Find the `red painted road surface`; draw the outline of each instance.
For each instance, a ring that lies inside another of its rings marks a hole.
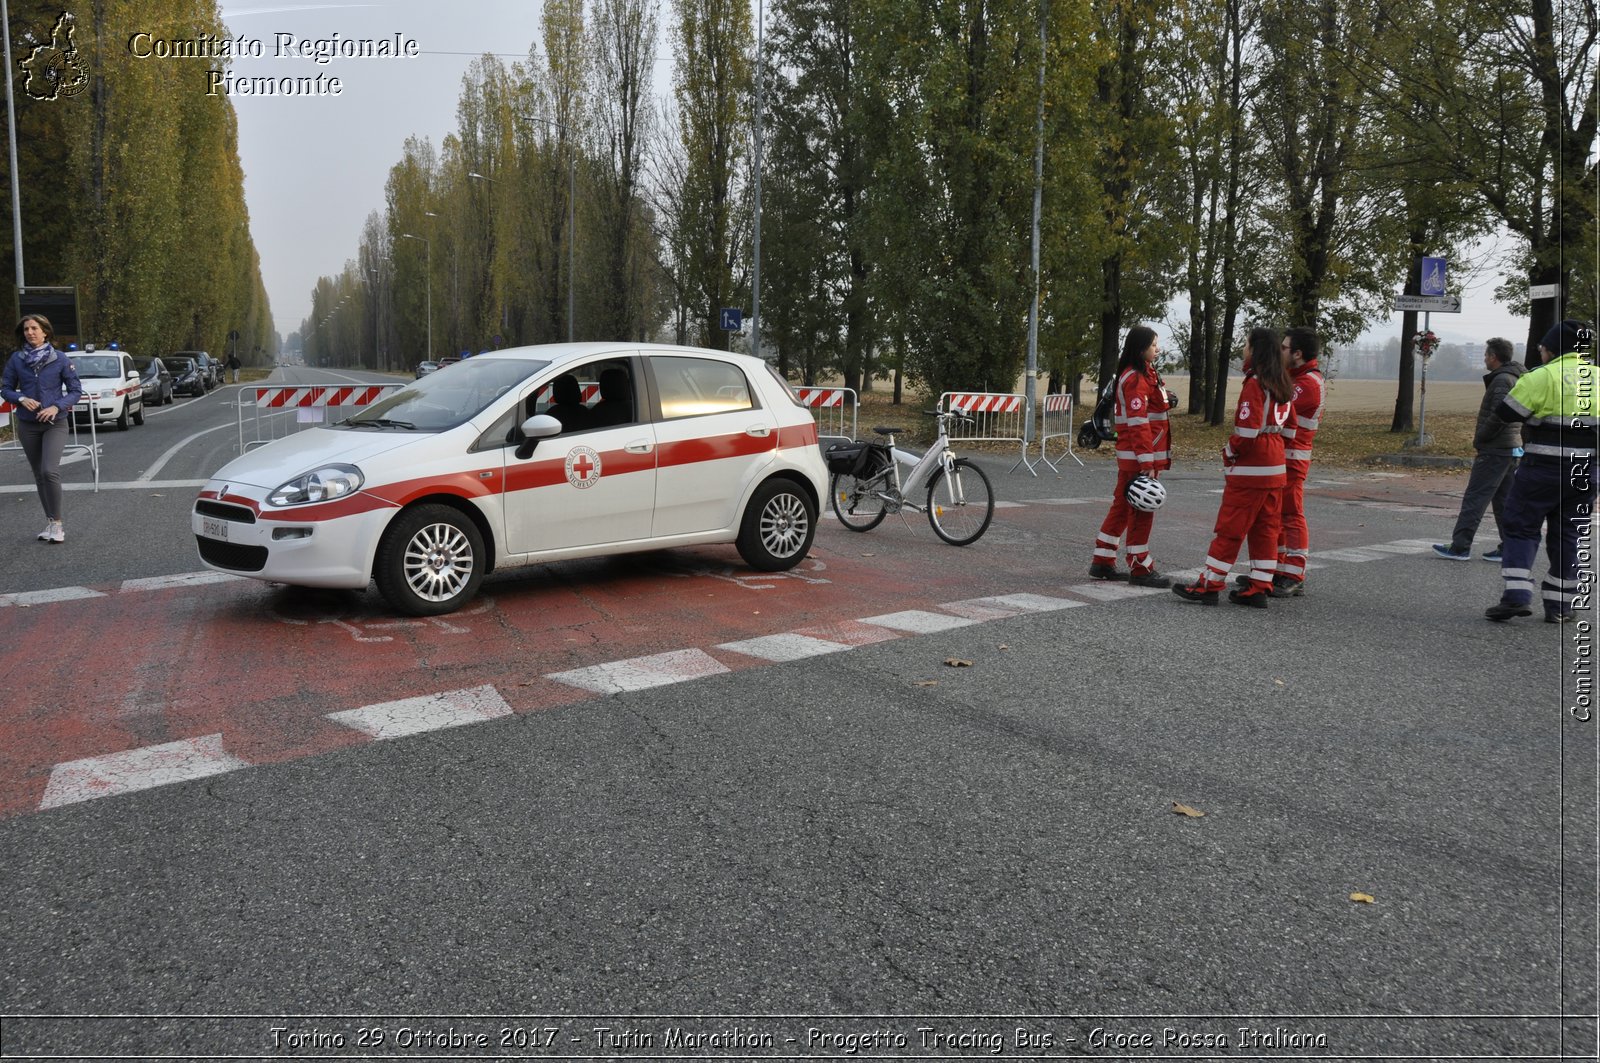
[[[331,714],[434,694],[493,687],[495,712],[523,713],[590,700],[602,694],[550,675],[652,655],[680,653],[657,664],[686,676],[764,666],[772,661],[718,647],[729,642],[796,633],[847,647],[916,633],[861,620],[997,595],[1033,594],[1070,605],[1107,606],[1080,588],[1103,502],[1057,499],[998,509],[989,535],[971,548],[954,548],[937,541],[922,516],[892,517],[871,534],[850,533],[825,516],[811,557],[790,574],[766,575],[744,567],[731,547],[702,548],[542,566],[491,577],[478,600],[459,613],[432,619],[402,619],[388,613],[378,594],[309,591],[240,580],[156,589],[93,586],[101,596],[0,609],[9,644],[0,680],[11,693],[51,685],[53,694],[8,707],[0,753],[0,817],[39,810],[58,764],[221,735],[206,748],[236,765],[285,761],[370,742],[372,735],[328,718]],[[1158,564],[1193,567],[1202,557],[1217,497],[1197,485],[1157,523]],[[1398,536],[1366,533],[1360,501],[1326,510],[1313,550],[1365,544]],[[1029,608],[968,609],[969,618],[1015,615]],[[1398,506],[1405,498],[1397,485],[1368,505]],[[1422,499],[1445,523],[1448,501]],[[977,626],[973,645],[988,645]]]

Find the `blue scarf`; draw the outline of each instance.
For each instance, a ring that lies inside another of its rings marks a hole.
[[[52,344],[47,341],[39,347],[30,347],[24,346],[23,353],[25,363],[29,369],[36,372],[48,356],[55,353]]]

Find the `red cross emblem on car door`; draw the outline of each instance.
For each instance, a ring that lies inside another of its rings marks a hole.
[[[567,455],[564,463],[565,473],[569,483],[575,488],[586,489],[597,483],[601,475],[601,460],[599,454],[590,447],[580,446],[572,449]]]

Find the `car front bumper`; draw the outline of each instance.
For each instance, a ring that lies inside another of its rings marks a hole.
[[[378,540],[397,510],[387,507],[330,519],[296,522],[289,511],[273,510],[270,519],[261,518],[258,507],[240,504],[232,494],[226,503],[202,496],[191,511],[191,525],[202,562],[210,569],[258,579],[307,587],[362,589],[369,583]]]

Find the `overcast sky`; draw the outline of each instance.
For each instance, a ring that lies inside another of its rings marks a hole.
[[[237,77],[338,77],[343,85],[340,95],[289,97],[232,96],[239,123],[239,146],[252,229],[278,331],[287,336],[310,311],[312,289],[319,275],[336,275],[357,252],[360,232],[368,213],[384,208],[384,183],[408,136],[427,137],[437,147],[453,128],[462,75],[472,59],[488,50],[508,63],[524,59],[539,33],[540,4],[535,0],[385,0],[360,4],[272,3],[268,0],[221,0],[222,15],[233,35],[261,42],[263,57],[236,58],[230,72]],[[1485,251],[1471,280],[1465,263],[1452,263],[1453,279],[1468,281],[1461,315],[1433,315],[1433,327],[1446,340],[1478,344],[1491,335],[1505,335],[1520,347],[1527,327],[1491,299],[1497,280]],[[412,58],[335,59],[323,65],[306,58],[276,57],[278,33],[302,39],[414,39],[419,54]],[[1381,342],[1398,332],[1401,317],[1377,323],[1368,338]],[[666,30],[671,5],[662,0],[660,51],[670,54]],[[665,93],[670,77],[670,64],[659,63],[658,88]],[[197,91],[204,91],[201,74],[196,72]]]

